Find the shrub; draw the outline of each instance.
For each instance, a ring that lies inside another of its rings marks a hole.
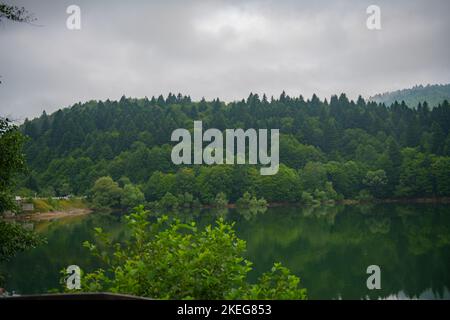
[[[316,189],[314,192],[314,198],[319,201],[322,202],[326,201],[328,199],[327,197],[327,193],[324,191]]]
[[[263,198],[258,199],[254,196],[251,196],[249,192],[245,192],[243,196],[236,201],[236,206],[240,208],[263,208],[267,207],[267,201]]]
[[[126,217],[127,225],[131,232],[131,238],[123,244],[112,244],[110,238],[100,228],[96,228],[98,243],[94,244],[85,241],[84,246],[103,261],[106,267],[84,275],[82,283],[82,290],[88,292],[97,292],[104,291],[150,297],[158,299],[306,299],[306,289],[300,287],[300,279],[280,264],[276,263],[270,272],[263,274],[257,282],[252,284],[247,281],[247,275],[252,269],[252,263],[244,258],[247,243],[237,237],[232,224],[227,224],[220,218],[214,226],[207,226],[202,230],[198,229],[195,223],[183,224],[178,220],[169,221],[167,216],[160,217],[154,224],[148,221],[150,213],[139,206],[135,212]],[[115,248],[113,254],[109,249]]]
[[[95,183],[91,191],[91,198],[93,204],[95,208],[118,208],[120,205],[120,201],[123,194],[123,190],[119,187],[118,183],[114,181],[110,176],[104,176],[106,177],[101,177],[95,181]]]
[[[161,208],[168,209],[177,209],[179,205],[178,199],[174,195],[169,192],[167,192],[158,202],[158,203]]]
[[[220,208],[223,208],[227,206],[228,204],[228,200],[225,193],[221,192],[217,194],[213,202],[213,206]]]
[[[327,181],[325,184],[325,189],[327,200],[338,200],[338,193],[334,190],[332,182]]]
[[[129,183],[124,186],[121,197],[120,202],[121,202],[121,206],[125,208],[132,208],[144,202],[145,198],[143,193],[138,186],[136,186],[130,183]]]
[[[373,199],[373,197],[369,190],[363,189],[358,193],[357,200],[364,201],[372,201]]]
[[[179,194],[178,197],[178,201],[179,205],[183,207],[188,208],[193,206],[194,198],[192,194],[187,192],[183,193],[185,194]]]
[[[236,205],[239,207],[248,207],[250,206],[251,196],[249,192],[245,192],[243,196],[236,201]]]
[[[307,205],[312,205],[314,203],[314,199],[312,195],[308,192],[304,191],[301,195],[301,200],[302,204]]]

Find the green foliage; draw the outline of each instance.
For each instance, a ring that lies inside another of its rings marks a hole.
[[[267,176],[261,176],[259,180],[258,195],[266,199],[270,202],[294,202],[298,201],[300,185],[300,181],[299,176],[296,170],[289,168],[282,164],[281,164],[279,168],[279,172],[275,175]]]
[[[344,197],[348,198],[352,198],[356,195],[358,191],[362,189],[363,184],[362,183],[363,178],[366,171],[363,164],[353,161],[349,161],[342,163],[334,161],[327,163],[327,172],[329,176],[334,188],[340,192]]]
[[[267,201],[263,198],[261,198],[257,199],[256,197],[252,197],[252,199],[250,201],[250,207],[257,207],[266,208],[267,206]]]
[[[309,162],[323,161],[325,157],[321,151],[313,146],[301,144],[295,137],[291,136],[281,136],[280,143],[280,161],[289,167],[296,169],[302,168]]]
[[[364,202],[371,201],[373,200],[373,196],[368,190],[364,189],[360,191],[359,192],[356,198],[356,199],[361,201]]]
[[[87,243],[83,244],[96,256],[104,262],[105,268],[83,275],[82,291],[91,292],[103,291],[136,295],[160,299],[306,299],[306,289],[300,288],[300,279],[279,264],[275,264],[271,272],[264,274],[255,285],[247,282],[247,275],[252,269],[252,263],[243,257],[246,249],[246,243],[237,237],[232,225],[218,219],[215,226],[208,226],[200,231],[195,223],[184,224],[177,220],[169,221],[167,216],[163,216],[153,223],[149,223],[149,213],[142,206],[125,218],[132,237],[124,244],[112,244],[110,239],[100,228],[96,229],[98,244]],[[114,248],[113,254],[106,249]]]
[[[264,213],[267,209],[267,201],[263,198],[258,199],[256,196],[252,196],[249,192],[245,192],[243,196],[236,201],[236,206],[238,209],[238,213],[243,216],[247,220],[249,220],[261,213]]]
[[[316,189],[314,192],[314,198],[320,202],[324,202],[328,200],[327,197],[327,196],[326,192],[322,190]]]
[[[42,237],[31,231],[23,228],[20,224],[16,223],[11,223],[3,221],[0,221],[0,263],[8,260],[12,257],[18,252],[33,248],[40,244],[44,243],[45,241]]]
[[[172,174],[165,174],[159,171],[157,171],[152,174],[145,187],[144,192],[147,200],[152,201],[161,199],[165,194],[172,191],[174,186],[176,183],[176,176]]]
[[[114,182],[112,178],[108,176],[109,177],[102,177],[97,180],[94,185],[91,192],[92,201],[93,205],[97,208],[116,208],[120,207],[120,202],[123,192],[123,190],[119,187],[118,183]]]
[[[299,287],[300,279],[296,276],[291,274],[290,270],[283,266],[279,263],[275,263],[269,272],[264,273],[259,279],[258,283],[249,286],[243,290],[236,289],[227,297],[233,299],[258,300],[266,299],[277,300],[305,300],[307,297],[307,290]]]
[[[434,187],[435,193],[439,196],[446,196],[450,195],[450,157],[436,157],[432,159],[431,168],[432,178],[434,183]]]
[[[243,196],[244,197],[239,198],[236,203],[236,206],[240,208],[247,208],[266,207],[267,205],[267,201],[263,198],[258,199],[254,196],[252,196],[249,192],[245,192]]]
[[[325,183],[325,187],[324,190],[328,201],[329,200],[333,200],[331,201],[337,200],[341,199],[340,198],[338,194],[334,189],[332,182],[328,181]]]
[[[8,119],[0,118],[0,219],[4,211],[17,209],[13,199],[12,190],[13,178],[19,171],[24,170],[25,166],[24,158],[22,152],[22,145],[25,139],[21,133],[17,129],[17,127],[11,124]],[[7,260],[13,256],[18,252],[34,247],[44,241],[39,237],[34,233],[25,229],[21,225],[14,223],[10,223],[0,220],[0,262]]]
[[[361,190],[367,189],[375,198],[431,196],[450,196],[444,177],[446,171],[442,165],[431,166],[434,158],[450,156],[450,104],[442,100],[432,109],[426,103],[411,109],[404,103],[394,103],[390,106],[364,101],[361,97],[352,102],[343,94],[331,97],[330,102],[320,100],[315,96],[307,101],[302,97],[290,97],[284,93],[279,98],[260,100],[258,95],[250,95],[247,100],[225,104],[219,101],[192,102],[189,97],[170,94],[168,98],[136,99],[123,97],[118,101],[94,101],[76,104],[69,108],[25,122],[21,129],[31,138],[25,148],[31,172],[20,180],[21,186],[44,195],[87,194],[99,177],[109,176],[116,181],[126,176],[130,181],[119,183],[121,188],[130,183],[141,186],[147,202],[159,201],[167,192],[177,196],[189,193],[203,204],[213,204],[217,193],[224,192],[231,204],[237,201],[247,191],[270,202],[300,202],[302,192],[314,193],[324,191],[328,198],[356,198]],[[227,128],[280,128],[280,170],[276,176],[260,176],[257,167],[248,165],[236,166],[223,165],[211,166],[175,166],[171,161],[170,134],[176,128],[191,128],[194,120],[201,120],[210,127]],[[411,160],[410,148],[424,156],[424,161]],[[330,192],[327,182],[331,182],[337,197]],[[414,172],[419,174],[419,180],[413,177]],[[379,176],[382,169],[387,178]]]
[[[200,200],[204,203],[209,204],[213,204],[215,198],[217,194],[221,192],[226,194],[230,190],[232,189],[233,180],[232,179],[232,173],[233,169],[232,166],[222,165],[215,166],[210,166],[212,167],[203,166],[200,168],[199,173],[196,179],[197,184],[197,188],[200,192]]]
[[[177,209],[179,205],[179,203],[178,198],[173,195],[172,193],[168,192],[161,198],[161,199],[158,203],[160,207],[170,210],[171,209]]]
[[[14,176],[25,169],[25,161],[22,148],[25,141],[25,137],[21,133],[16,126],[12,125],[9,120],[0,117],[0,194],[0,213],[6,210],[15,209],[15,204],[12,195],[12,185]]]
[[[135,186],[130,183],[124,186],[122,195],[121,200],[121,205],[126,208],[132,208],[144,202],[145,198],[143,192],[138,188],[140,187]]]
[[[219,208],[223,208],[227,206],[228,204],[228,200],[226,194],[223,192],[221,192],[216,195],[216,196],[213,203],[213,206]]]
[[[301,194],[301,203],[305,205],[311,205],[315,203],[314,201],[314,197],[309,192],[303,191]]]
[[[123,188],[109,176],[98,178],[96,181],[90,192],[90,198],[92,203],[95,208],[104,209],[115,209],[124,208],[122,209],[132,208],[145,201],[145,196],[138,186],[133,185],[127,177],[122,177],[119,181],[123,186]]]
[[[327,180],[327,170],[325,166],[321,163],[317,162],[308,162],[300,172],[301,189],[308,192],[312,192],[316,189],[323,189]]]
[[[430,170],[431,160],[428,155],[417,151],[416,149],[410,148],[405,148],[402,152],[403,161],[400,170],[400,180],[395,193],[399,196],[403,196],[410,197],[431,195],[433,192],[433,183]]]
[[[190,193],[186,192],[183,194],[178,195],[178,204],[183,207],[187,208],[192,207],[194,206],[196,201],[199,201],[193,198],[195,197]]]
[[[373,171],[368,171],[365,176],[363,180],[363,184],[365,184],[371,191],[373,195],[378,197],[383,196],[384,192],[383,188],[387,185],[388,180],[385,171],[381,169]]]
[[[49,186],[42,189],[41,188],[40,196],[48,198],[48,197],[52,197],[56,196],[56,193],[53,187],[51,186]]]

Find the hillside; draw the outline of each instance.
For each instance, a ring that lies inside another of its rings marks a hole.
[[[283,93],[276,100],[252,94],[245,100],[226,104],[218,100],[194,102],[187,96],[169,94],[168,98],[136,99],[122,97],[119,101],[92,101],[75,105],[24,123],[21,130],[30,138],[25,148],[31,174],[20,181],[21,192],[35,191],[42,195],[88,194],[98,177],[109,176],[120,183],[131,182],[143,191],[147,201],[159,200],[168,193],[177,196],[188,194],[203,203],[210,203],[218,193],[223,192],[232,203],[247,191],[269,201],[308,201],[309,196],[320,199],[331,199],[372,197],[387,198],[396,196],[403,197],[450,196],[450,105],[445,101],[438,107],[413,109],[404,104],[394,104],[390,107],[362,100],[349,101],[344,93],[321,102],[315,95],[309,101],[299,97],[290,97]],[[177,128],[193,128],[193,120],[202,120],[204,128],[280,128],[280,160],[282,164],[278,173],[273,176],[261,176],[255,166],[244,165],[234,166],[176,166],[171,161],[171,132]]]
[[[404,89],[396,91],[379,94],[369,98],[369,100],[379,103],[385,103],[386,105],[390,105],[396,101],[400,103],[403,101],[410,107],[415,108],[421,103],[422,104],[426,101],[429,107],[436,107],[445,100],[450,101],[450,84],[441,85],[437,84],[438,85],[428,85],[424,86],[420,85],[409,89]]]

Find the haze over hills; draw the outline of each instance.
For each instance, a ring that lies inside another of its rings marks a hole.
[[[385,103],[386,105],[390,105],[396,101],[400,103],[401,101],[405,101],[406,105],[413,108],[417,107],[419,103],[426,101],[429,107],[435,107],[442,103],[445,100],[450,101],[450,84],[435,84],[433,85],[428,85],[424,86],[422,85],[414,86],[413,88],[405,89],[389,92],[381,93],[369,98],[369,100],[379,103]]]

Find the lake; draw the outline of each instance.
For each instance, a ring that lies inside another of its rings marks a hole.
[[[417,298],[422,299],[450,299],[450,206],[441,204],[377,204],[369,205],[324,206],[315,208],[283,207],[268,208],[264,213],[255,213],[233,209],[216,211],[210,210],[181,212],[175,215],[183,220],[195,220],[200,225],[211,224],[219,215],[229,221],[236,221],[237,235],[247,241],[247,258],[255,264],[251,276],[252,281],[271,267],[274,261],[281,262],[301,278],[303,286],[307,288],[309,299],[376,299],[380,298],[397,299]],[[83,241],[93,239],[93,228],[99,226],[107,230],[117,239],[124,238],[125,232],[120,215],[96,213],[86,216],[65,218],[60,220],[37,222],[33,224],[34,229],[46,236],[48,243],[37,248],[19,254],[9,262],[0,267],[6,274],[6,289],[22,294],[43,293],[59,287],[60,271],[71,264],[79,265],[85,271],[91,271],[98,264],[81,245]],[[381,269],[381,289],[369,290],[365,284],[369,275],[366,271],[369,265],[378,265]]]

